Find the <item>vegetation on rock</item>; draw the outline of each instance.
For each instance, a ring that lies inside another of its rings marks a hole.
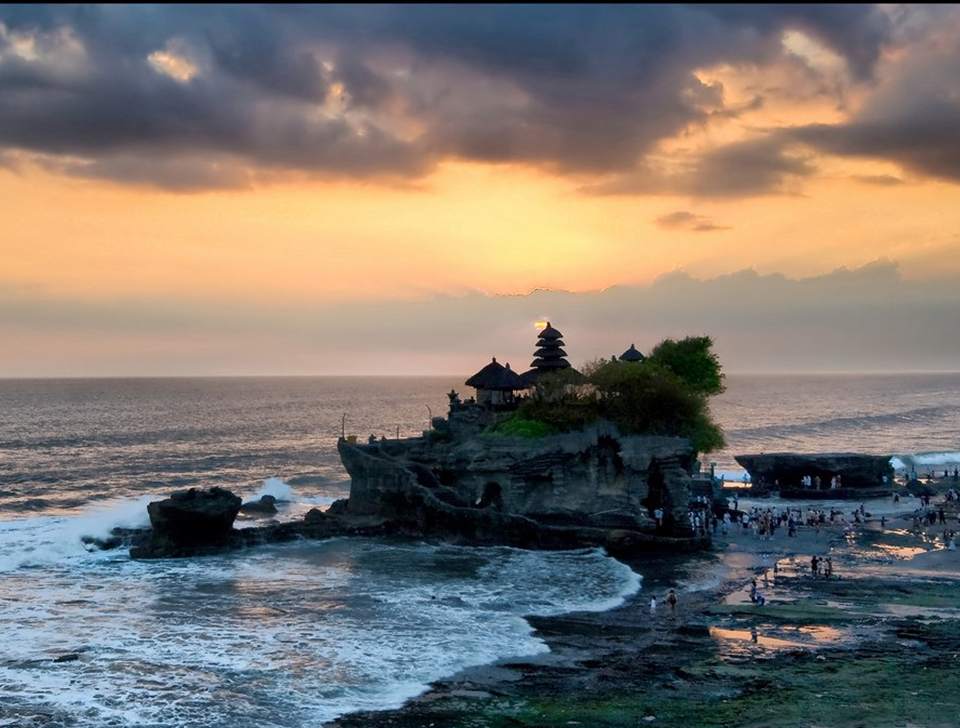
[[[688,438],[698,452],[710,452],[724,445],[723,432],[710,416],[708,398],[723,391],[723,374],[709,337],[699,336],[676,341],[668,339],[658,344],[643,362],[635,362],[598,360],[584,367],[585,382],[572,370],[563,370],[540,378],[537,388],[520,406],[515,414],[496,428],[499,433],[533,436],[580,430],[601,419],[612,421],[623,434],[665,435]],[[541,428],[534,427],[531,423],[541,423]]]

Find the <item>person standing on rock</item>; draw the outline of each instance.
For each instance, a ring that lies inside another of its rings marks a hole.
[[[650,616],[653,617],[656,615],[657,605],[657,600],[655,596],[652,596],[650,602]]]
[[[674,590],[670,589],[667,599],[670,609],[670,614],[673,618],[676,614],[677,597]]]

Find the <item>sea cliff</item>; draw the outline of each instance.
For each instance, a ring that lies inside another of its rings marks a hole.
[[[371,518],[401,533],[474,543],[496,543],[532,548],[557,548],[599,544],[614,553],[648,549],[690,550],[708,546],[710,538],[693,534],[688,516],[695,454],[689,442],[683,438],[621,435],[611,423],[601,422],[579,432],[536,438],[511,437],[478,433],[449,439],[429,437],[361,444],[341,439],[337,448],[351,479],[350,499],[332,510],[332,515]]]

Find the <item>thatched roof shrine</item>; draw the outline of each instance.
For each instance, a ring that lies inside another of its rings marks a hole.
[[[465,381],[465,385],[476,388],[487,388],[486,384],[489,380],[500,372],[504,370],[504,366],[498,363],[494,356],[492,361],[475,374]]]
[[[484,385],[484,389],[508,392],[525,389],[529,386],[518,374],[511,370],[510,366],[508,363],[505,367],[491,376]]]
[[[630,348],[620,356],[620,361],[637,362],[645,361],[645,357],[641,352],[636,349],[634,344],[631,344]]]

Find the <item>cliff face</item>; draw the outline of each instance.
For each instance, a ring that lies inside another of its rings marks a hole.
[[[445,536],[453,533],[473,541],[525,545],[575,536],[582,544],[597,543],[608,546],[610,539],[645,542],[691,536],[687,515],[690,499],[691,469],[695,455],[688,441],[679,438],[623,436],[608,422],[582,432],[533,439],[480,435],[443,442],[416,439],[364,445],[337,444],[341,458],[352,479],[351,494],[345,506],[347,514],[395,524],[400,530],[415,534]],[[664,524],[658,528],[653,516],[655,507],[664,509]]]

